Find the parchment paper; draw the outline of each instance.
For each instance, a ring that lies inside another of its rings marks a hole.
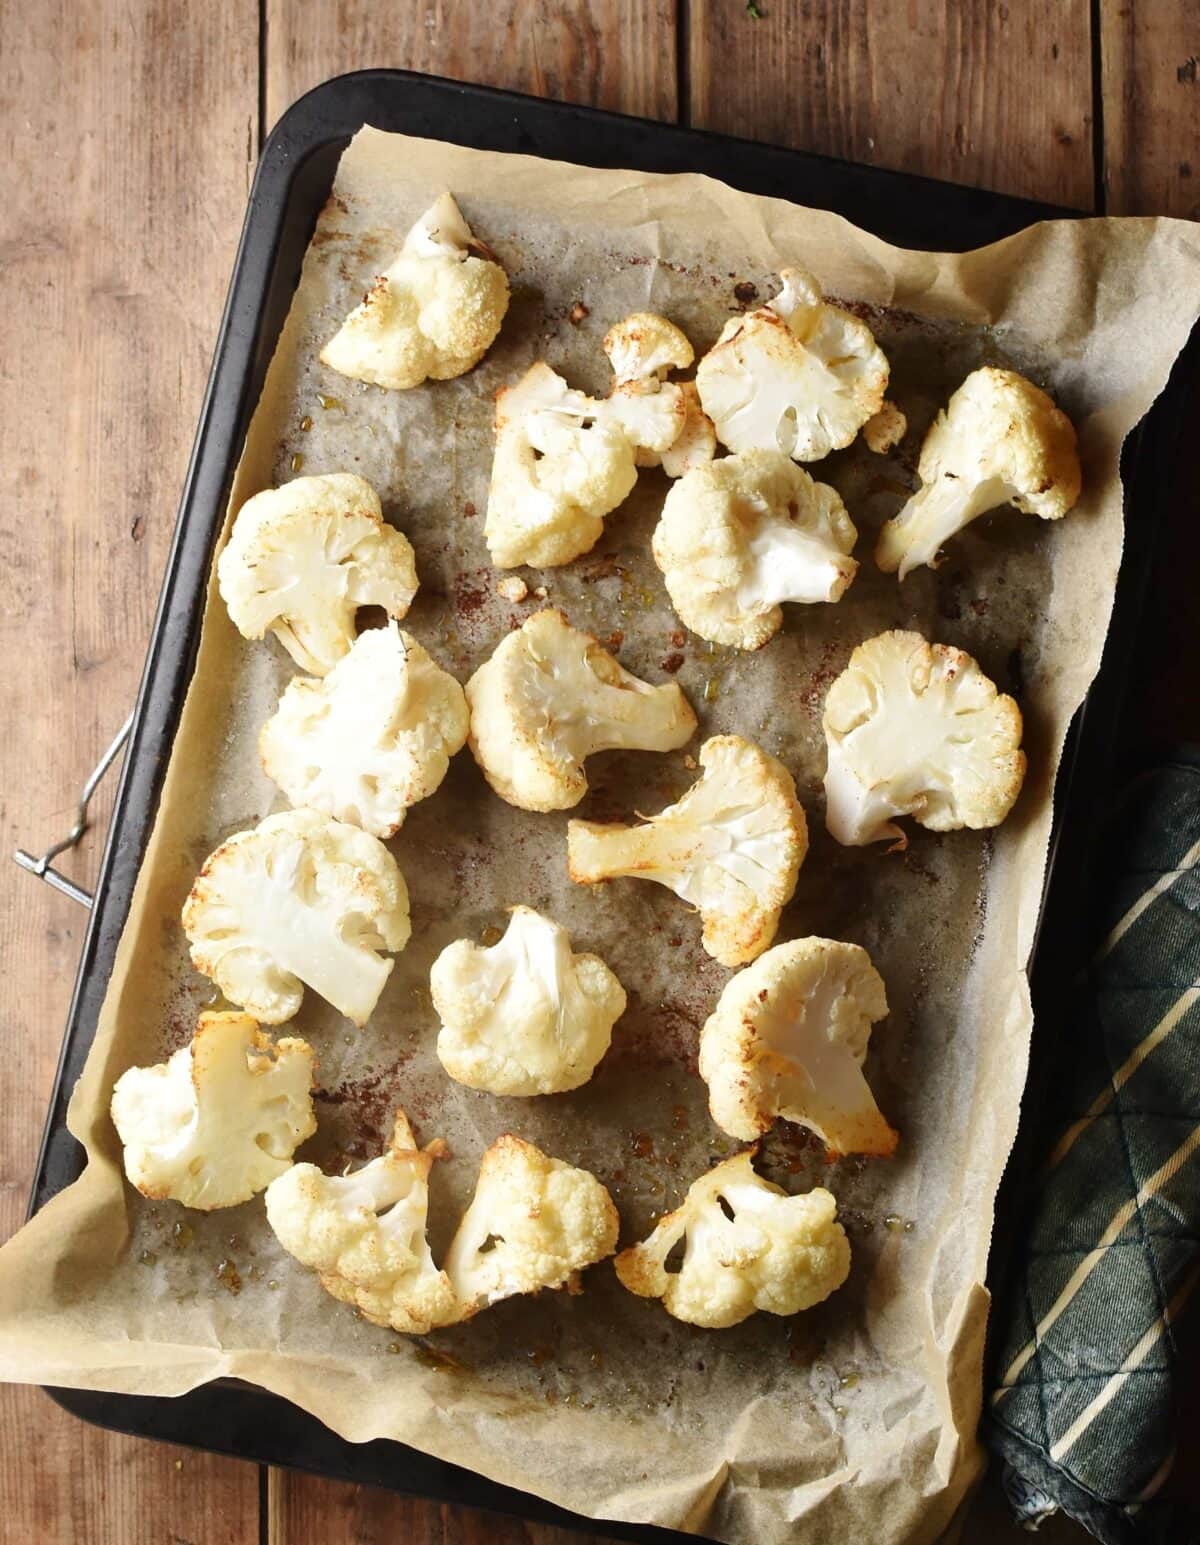
[[[232,503],[298,472],[354,470],[369,478],[416,547],[422,588],[406,625],[462,680],[533,606],[500,601],[482,538],[494,391],[541,355],[581,387],[608,390],[600,339],[610,323],[636,307],[665,311],[704,349],[751,291],[766,299],[781,264],[802,264],[869,319],[893,364],[893,392],[912,426],[900,452],[880,459],[859,446],[810,469],[841,489],[861,533],[859,577],[840,606],[788,607],[784,634],[751,656],[713,648],[679,630],[648,549],[667,482],[649,471],[589,557],[530,580],[578,624],[616,642],[625,665],[654,681],[676,670],[708,733],[739,730],[786,760],[811,817],[812,847],[779,939],[815,933],[862,942],[885,977],[892,1013],[874,1032],[867,1073],[903,1143],[893,1163],[828,1162],[794,1129],[765,1143],[764,1172],[795,1190],[825,1182],[837,1194],[855,1254],[851,1281],[825,1305],[788,1321],[761,1314],[733,1331],[699,1332],[621,1290],[608,1263],[587,1274],[585,1294],[512,1301],[457,1329],[412,1341],[359,1320],[276,1247],[259,1200],[209,1217],[137,1198],[123,1182],[107,1106],[114,1078],[183,1044],[213,992],[187,965],[178,912],[204,854],[281,803],[256,764],[255,737],[293,669],[278,646],[241,641],[210,586],[200,655],[98,1034],[68,1118],[90,1157],[85,1175],[0,1251],[0,1369],[6,1378],[163,1395],[231,1374],[285,1395],[355,1442],[387,1435],[588,1514],[672,1525],[738,1541],[915,1541],[937,1536],[976,1473],[986,1265],[994,1195],[1017,1122],[1031,1026],[1025,967],[1037,918],[1059,749],[1100,658],[1123,541],[1118,447],[1162,387],[1200,307],[1200,237],[1182,221],[1051,223],[965,257],[900,252],[827,214],[744,195],[706,178],[583,169],[364,131],[345,155],[249,435]],[[373,1154],[402,1101],[423,1140],[445,1135],[454,1157],[435,1168],[432,1240],[443,1249],[487,1143],[509,1128],[601,1176],[619,1203],[623,1244],[641,1236],[711,1160],[737,1147],[711,1125],[695,1065],[698,1031],[728,975],[700,951],[698,920],[667,890],[630,880],[589,891],[566,880],[565,817],[521,814],[491,795],[465,751],[436,797],[416,807],[392,845],[411,886],[414,933],[367,1030],[357,1033],[309,992],[296,1024],[320,1056],[319,1132],[300,1156],[328,1164]],[[906,855],[840,849],[822,830],[822,695],[858,640],[895,625],[967,648],[1024,708],[1031,771],[1015,812],[995,836],[914,832]],[[546,910],[618,971],[631,1005],[594,1080],[572,1096],[499,1100],[453,1084],[436,1063],[427,971],[447,942],[498,926],[517,901]],[[870,561],[875,531],[906,497],[921,431],[968,368],[1010,361],[1050,387],[1079,427],[1085,491],[1077,511],[1055,526],[1006,510],[955,539],[944,567],[899,584]],[[315,353],[436,194],[447,187],[511,274],[515,297],[499,343],[471,376],[402,394],[361,387],[320,367]],[[659,809],[696,776],[687,765],[685,753],[596,757],[584,817]]]

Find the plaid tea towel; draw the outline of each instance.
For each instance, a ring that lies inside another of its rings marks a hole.
[[[1022,1254],[996,1318],[998,1347],[985,1425],[987,1441],[1006,1461],[1005,1487],[1018,1515],[1031,1524],[1060,1507],[1108,1545],[1193,1545],[1200,1540],[1200,1421],[1194,1323],[1200,1317],[1200,1011],[1200,749],[1186,751],[1136,780],[1097,835],[1090,896],[1095,898],[1087,964],[1058,1033],[1062,1037],[1023,1231]]]

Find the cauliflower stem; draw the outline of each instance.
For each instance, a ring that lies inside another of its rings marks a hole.
[[[815,937],[776,946],[728,982],[700,1037],[699,1071],[708,1086],[713,1121],[733,1136],[750,1140],[767,1131],[778,1117],[807,1126],[823,1139],[829,1153],[893,1154],[898,1136],[880,1113],[862,1071],[872,1024],[888,1013],[884,985],[865,950],[855,945]]]
[[[537,613],[501,642],[493,655],[470,679],[465,690],[471,713],[469,745],[491,787],[509,803],[532,811],[565,810],[581,801],[588,787],[583,760],[602,749],[664,751],[681,747],[694,733],[696,716],[676,683],[653,686],[628,673],[592,636],[571,627],[560,612],[547,610]]]
[[[843,555],[831,555],[828,544],[800,528],[789,526],[753,536],[747,545],[748,573],[738,587],[735,598],[739,607],[772,607],[782,602],[814,603],[836,601],[844,592],[857,567],[855,561]]]
[[[676,803],[640,826],[628,827],[573,820],[568,825],[568,862],[571,879],[587,885],[623,876],[649,879],[665,886],[701,911],[704,948],[724,965],[736,966],[754,958],[771,944],[783,906],[791,897],[807,847],[807,824],[790,775],[780,762],[739,736],[722,736],[709,739],[699,751],[703,777]]]
[[[941,561],[941,550],[950,539],[975,519],[999,507],[1016,501],[1017,488],[997,475],[974,483],[954,473],[943,473],[940,477],[923,485],[881,534],[876,553],[877,563],[886,572],[897,572],[900,580],[918,566],[937,567]]]

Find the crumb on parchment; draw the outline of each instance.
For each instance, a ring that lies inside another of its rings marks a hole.
[[[878,454],[884,454],[902,441],[907,429],[907,419],[895,403],[885,400],[879,411],[863,426],[862,435],[869,449]]]

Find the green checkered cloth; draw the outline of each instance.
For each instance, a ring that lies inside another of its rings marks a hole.
[[[1031,1523],[1060,1508],[1109,1545],[1200,1541],[1200,1508],[1178,1499],[1179,1477],[1173,1474],[1181,1393],[1196,1374],[1181,1363],[1178,1337],[1183,1319],[1200,1299],[1200,1162],[1200,753],[1187,750],[1134,782],[1098,836],[1091,952],[1070,1021],[1055,1029],[1063,1042],[1024,1226],[1021,1260],[995,1320],[998,1348],[984,1431],[1005,1462],[1005,1486],[1020,1517]]]

